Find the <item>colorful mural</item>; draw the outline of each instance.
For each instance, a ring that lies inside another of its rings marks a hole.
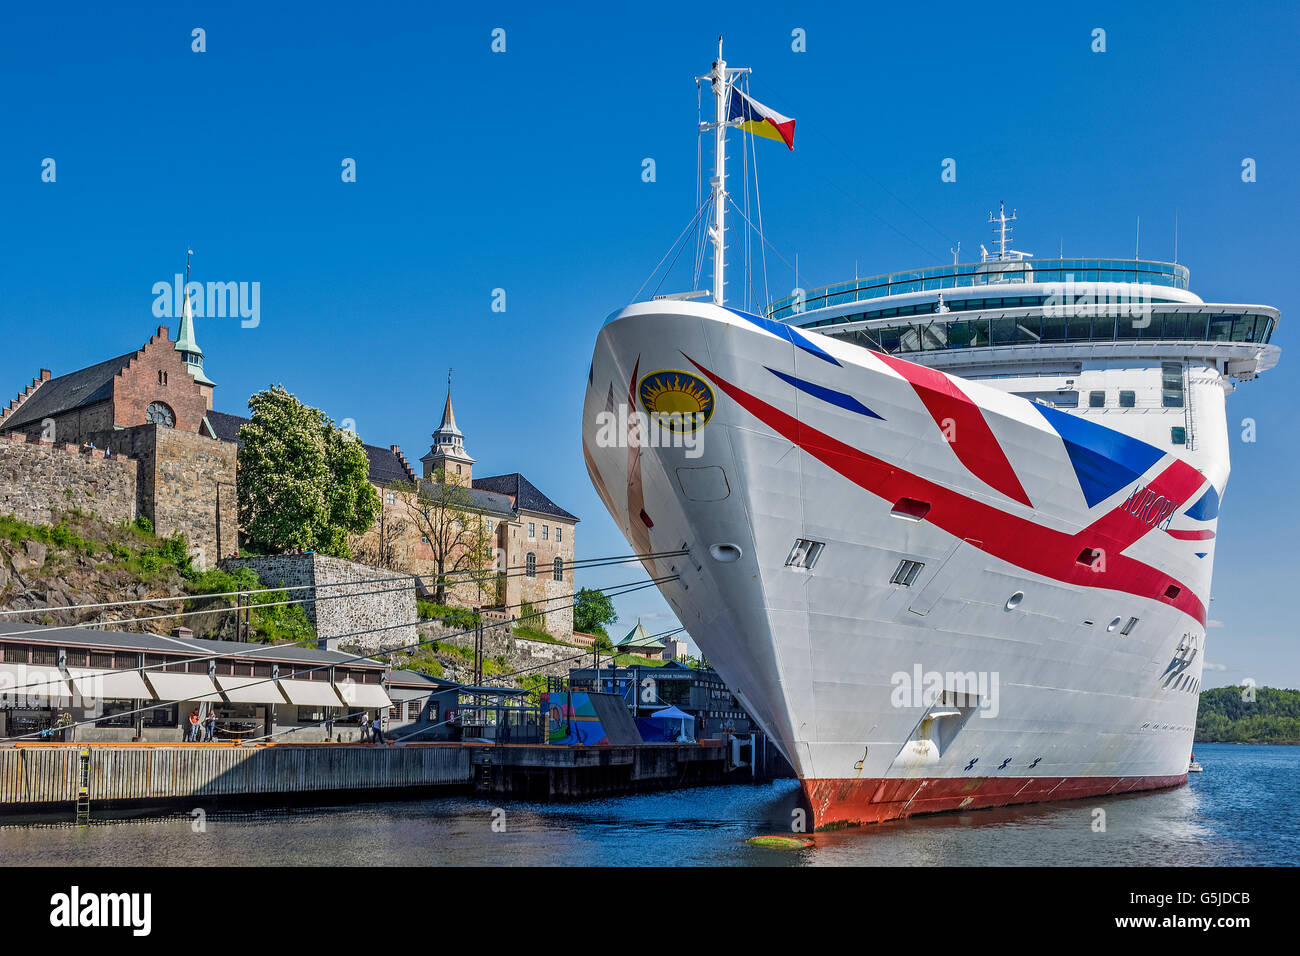
[[[621,700],[610,695],[595,695],[580,691],[545,693],[541,695],[541,708],[548,718],[548,743],[552,745],[613,746],[641,743],[630,715]]]

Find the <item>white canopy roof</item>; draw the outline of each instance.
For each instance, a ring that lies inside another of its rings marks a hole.
[[[239,677],[220,675],[217,678],[217,683],[230,701],[240,703],[253,703],[284,704],[285,700],[275,681],[269,678],[249,677]]]
[[[341,707],[342,703],[332,684],[326,681],[319,681],[284,679],[278,682],[291,703],[300,706],[314,706]]]
[[[148,670],[143,673],[155,692],[148,696],[163,701],[221,702],[221,698],[212,679],[203,674],[172,673],[159,670]]]
[[[146,684],[139,671],[134,670],[117,672],[101,669],[70,667],[69,671],[74,689],[83,699],[148,700],[153,698],[153,694]]]
[[[67,698],[71,697],[69,685],[57,668],[52,665],[46,666],[31,666],[15,663],[2,663],[0,667],[0,693],[12,699],[25,697],[38,699]]]

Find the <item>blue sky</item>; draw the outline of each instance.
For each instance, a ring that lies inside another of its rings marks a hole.
[[[583,5],[489,4],[452,10],[426,3],[230,3],[10,5],[0,37],[0,387],[15,393],[44,365],[59,374],[139,346],[154,329],[152,284],[170,279],[193,247],[195,280],[260,282],[260,325],[210,318],[198,326],[219,409],[240,412],[249,394],[278,381],[379,445],[397,443],[414,459],[426,451],[453,365],[458,418],[482,474],[519,470],[583,521],[576,537],[581,558],[628,552],[584,474],[578,428],[586,366],[600,321],[631,298],[695,209],[696,75],[707,71],[720,33],[731,63],[754,68],[753,94],[798,121],[795,152],[761,140],[759,156],[767,237],[809,288],[864,274],[941,264],[959,239],[965,261],[990,237],[985,219],[1001,198],[1019,211],[1016,245],[1038,255],[1131,256],[1139,216],[1143,257],[1173,258],[1176,216],[1179,254],[1202,298],[1272,304],[1284,313],[1275,341],[1287,349],[1296,293],[1300,74],[1294,68],[1300,16],[1291,4],[1016,5],[725,4]],[[1214,588],[1206,681],[1300,686],[1291,593],[1297,576],[1296,446],[1289,356],[1276,369],[1229,397],[1229,421],[1256,420],[1258,441],[1233,440],[1233,474],[1224,502]],[[618,602],[624,629],[640,615],[652,632],[673,626],[667,606],[651,591]],[[640,576],[633,567],[585,575],[579,583],[611,586]],[[768,257],[773,296],[793,287],[790,269]],[[357,182],[341,182],[343,158],[357,160]],[[941,183],[941,162],[956,159],[957,182]],[[491,52],[491,30],[506,30],[506,53]],[[1257,182],[1242,183],[1241,161],[1256,160]],[[206,53],[191,52],[193,28],[206,30]],[[56,160],[56,182],[40,181],[45,157]],[[1106,52],[1092,53],[1093,29],[1106,30]],[[793,29],[806,31],[806,53],[791,50]],[[495,288],[506,289],[506,312],[491,311]],[[645,157],[656,160],[656,182],[640,178]],[[686,288],[691,277],[676,273],[665,288]]]

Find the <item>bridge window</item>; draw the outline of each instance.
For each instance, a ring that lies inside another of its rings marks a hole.
[[[1184,426],[1173,426],[1171,429],[1171,443],[1177,445],[1186,445],[1186,430]]]
[[[1104,390],[1089,392],[1089,407],[1094,408],[1103,408],[1106,404],[1106,394]]]
[[[1121,390],[1119,393],[1119,406],[1122,408],[1131,408],[1135,407],[1135,391]]]
[[[1162,363],[1162,405],[1166,408],[1179,408],[1184,407],[1184,396],[1183,373],[1181,363]]]

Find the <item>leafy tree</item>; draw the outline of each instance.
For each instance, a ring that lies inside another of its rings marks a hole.
[[[350,558],[347,535],[363,533],[371,525],[379,507],[379,498],[368,480],[368,461],[363,447],[352,433],[343,431],[319,410],[306,405],[278,384],[250,398],[251,421],[240,429],[239,476],[237,487],[240,523],[252,547],[272,553],[301,549]]]
[[[606,626],[614,623],[618,616],[611,599],[602,590],[583,587],[577,594],[573,611],[573,626],[575,630],[608,638]]]
[[[497,581],[490,571],[494,555],[494,536],[487,530],[485,513],[475,506],[465,479],[438,467],[431,477],[420,481],[416,491],[403,496],[409,521],[432,551],[435,570],[434,603],[446,605],[448,590],[460,583],[474,584],[480,596],[497,591]]]

